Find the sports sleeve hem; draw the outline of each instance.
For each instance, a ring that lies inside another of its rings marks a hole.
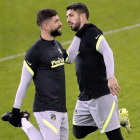
[[[67,59],[66,57],[65,62],[67,62],[69,57],[69,53],[67,52],[66,51],[67,55]]]
[[[98,39],[98,40],[96,44],[96,50],[99,51],[98,49],[101,42],[104,37],[102,34]]]
[[[23,63],[25,64],[25,66],[27,69],[32,75],[33,77],[34,73],[33,70],[29,67],[26,61],[25,62],[25,59]]]

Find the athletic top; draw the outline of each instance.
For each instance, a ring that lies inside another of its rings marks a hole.
[[[13,107],[16,108],[20,109],[28,88],[32,79],[34,80],[36,92],[33,110],[35,112],[45,111],[49,110],[61,112],[66,112],[65,93],[65,85],[64,64],[64,60],[70,60],[76,57],[77,53],[76,52],[76,55],[74,50],[73,52],[68,54],[61,46],[59,42],[55,41],[48,41],[41,38],[27,51],[25,58],[22,69],[21,79],[18,88],[16,95],[15,101]],[[78,53],[78,51],[81,39],[77,37],[75,37],[72,42],[71,46],[69,47],[74,48],[78,47],[77,50]]]
[[[50,41],[45,40],[41,38],[26,52],[25,60],[24,63],[29,72],[33,75],[33,79],[35,87],[35,98],[33,107],[33,111],[36,112],[44,111],[49,110],[63,112],[67,112],[66,108],[65,83],[64,64],[63,50],[61,44],[57,41],[56,40]]]
[[[110,91],[108,87],[108,82],[106,72],[106,67],[104,61],[103,55],[97,51],[100,43],[103,38],[102,31],[95,26],[92,27],[88,28],[85,32],[82,38],[81,43],[79,49],[79,53],[76,58],[75,60],[75,64],[77,79],[79,86],[80,91],[79,100],[86,101],[84,100],[89,100],[93,98],[97,98],[110,93]]]

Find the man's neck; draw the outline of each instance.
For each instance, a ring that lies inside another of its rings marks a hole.
[[[88,21],[84,21],[86,22],[81,23],[81,25],[79,29],[85,24],[90,23]]]
[[[52,41],[50,40],[55,40],[55,37],[52,36],[48,33],[41,31],[41,37],[45,40]]]

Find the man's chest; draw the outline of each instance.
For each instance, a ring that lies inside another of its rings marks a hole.
[[[64,65],[64,60],[62,51],[60,47],[58,46],[54,46],[48,49],[45,49],[42,53],[40,64],[40,66],[42,66],[48,68],[54,68],[59,66]]]

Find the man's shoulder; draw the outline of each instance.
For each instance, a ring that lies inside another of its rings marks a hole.
[[[83,37],[82,41],[91,45],[97,46],[96,45],[100,36],[103,35],[102,31],[94,25],[94,26],[91,27],[86,30],[83,36]]]
[[[42,43],[41,39],[39,39],[30,47],[32,48],[36,48],[36,47],[41,45]]]
[[[61,46],[61,43],[59,41],[55,40],[55,44],[56,43]]]
[[[99,34],[103,34],[103,32],[98,28],[94,25],[95,26],[93,26],[89,28],[85,31],[85,34],[92,36],[96,36],[95,37]]]
[[[55,41],[55,42],[58,47],[63,48],[60,42],[56,40]]]
[[[27,50],[32,50],[30,51],[34,50],[38,50],[40,47],[42,43],[40,39],[39,39]]]
[[[41,46],[40,48],[41,45],[41,42],[40,39],[38,40],[26,51],[26,55],[32,55],[30,54],[35,55],[40,53]]]

